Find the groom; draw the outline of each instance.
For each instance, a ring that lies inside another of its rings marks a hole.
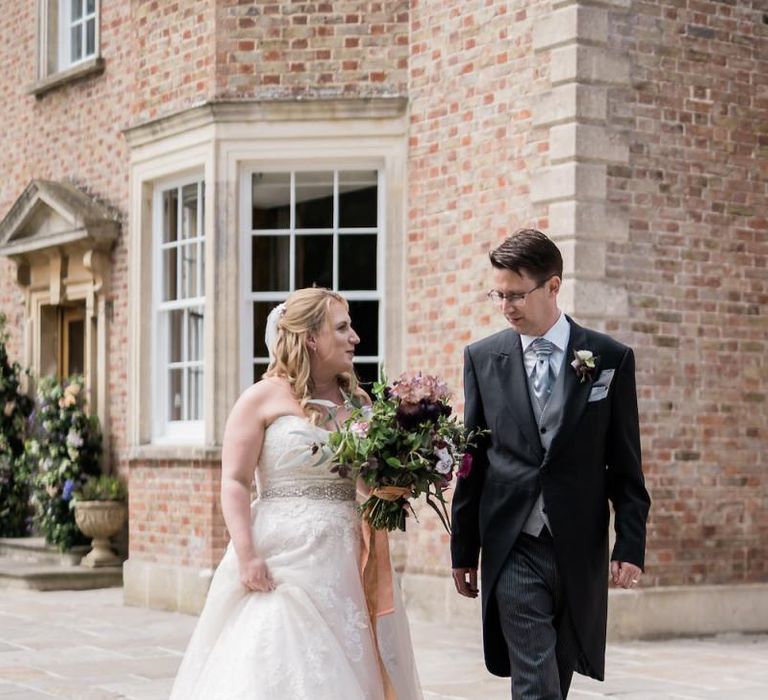
[[[601,680],[604,676],[608,575],[620,588],[632,588],[639,580],[644,559],[646,521],[650,503],[642,475],[633,351],[610,337],[582,327],[561,312],[557,304],[562,274],[562,257],[554,242],[537,230],[522,230],[511,236],[490,253],[495,288],[487,295],[512,327],[467,346],[464,357],[465,425],[490,430],[488,437],[475,451],[471,472],[458,480],[452,506],[453,530],[451,543],[454,581],[460,594],[476,598],[478,557],[482,549],[482,601],[485,662],[490,672],[500,676],[511,676],[513,700],[558,700],[566,697],[574,670]],[[609,499],[614,509],[616,540],[608,566]]]

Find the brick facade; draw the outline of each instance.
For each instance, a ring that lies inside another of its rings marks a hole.
[[[547,163],[548,140],[545,130],[533,126],[532,117],[537,98],[547,86],[548,70],[546,59],[532,52],[533,19],[547,11],[548,3],[532,2],[516,10],[513,3],[461,2],[415,2],[412,9],[409,156],[407,319],[407,366],[441,373],[453,390],[459,411],[461,406],[462,349],[465,344],[504,327],[486,298],[488,270],[487,253],[490,243],[525,225],[547,229],[546,211],[530,203],[530,176]],[[446,535],[436,516],[427,507],[419,512],[421,526],[410,525],[407,568],[421,573],[444,574],[450,567]]]
[[[628,208],[629,240],[608,247],[609,275],[627,286],[630,316],[611,325],[614,333],[634,345],[638,358],[645,471],[654,500],[648,551],[649,578],[658,585],[765,581],[768,574],[768,485],[765,457],[768,440],[768,321],[768,26],[764,2],[636,3],[631,14],[617,14],[611,31],[618,49],[630,54],[631,89],[614,91],[609,102],[611,126],[626,136],[630,154],[628,164],[608,171],[608,199]]]
[[[768,515],[764,458],[766,444],[768,196],[768,22],[759,2],[605,0],[598,3],[453,0],[285,2],[220,0],[205,3],[103,0],[101,26],[104,73],[61,86],[36,99],[25,90],[35,79],[35,3],[23,3],[0,18],[0,116],[3,121],[0,208],[4,216],[31,178],[68,179],[122,213],[123,234],[112,254],[111,324],[108,345],[111,462],[131,476],[130,557],[169,566],[211,568],[225,546],[216,461],[137,456],[128,441],[129,293],[129,150],[122,130],[212,101],[276,101],[407,97],[409,114],[404,292],[404,364],[444,374],[461,406],[461,349],[466,343],[504,327],[485,300],[488,247],[519,226],[538,226],[556,237],[566,253],[566,310],[581,321],[607,330],[636,349],[645,463],[653,504],[646,582],[652,585],[765,582],[768,556]],[[445,535],[429,510],[420,511],[421,524],[398,543],[409,572],[444,575],[449,565]],[[21,353],[24,306],[9,262],[0,258],[0,307],[12,320],[11,353]]]
[[[294,99],[342,97],[406,96],[408,83],[409,33],[409,2],[405,0],[374,1],[368,0],[339,0],[320,2],[261,0],[246,3],[235,0],[216,2],[217,27],[215,92],[217,97],[225,99]]]

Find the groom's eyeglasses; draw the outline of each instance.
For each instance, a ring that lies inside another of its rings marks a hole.
[[[545,279],[532,289],[522,293],[506,293],[496,290],[492,290],[487,293],[487,296],[494,305],[502,306],[506,302],[513,304],[517,304],[524,303],[528,295],[540,288],[542,288],[551,277],[551,276]]]

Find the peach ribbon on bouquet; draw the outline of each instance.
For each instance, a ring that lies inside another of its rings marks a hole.
[[[393,581],[387,530],[374,530],[364,516],[362,522],[362,544],[360,562],[361,576],[372,629],[373,639],[385,693],[385,700],[398,700],[379,651],[377,633],[377,618],[394,612]],[[374,489],[370,494],[389,502],[410,494],[411,488],[390,486]]]

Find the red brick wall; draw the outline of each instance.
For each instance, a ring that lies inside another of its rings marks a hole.
[[[326,0],[318,2],[299,0],[258,0],[246,3],[235,0],[222,0],[217,3],[216,93],[219,98],[254,97],[260,99],[282,99],[294,97],[354,97],[401,96],[407,93],[409,2],[405,0],[372,1],[368,0]]]
[[[37,98],[25,92],[36,80],[36,2],[16,3],[0,16],[0,65],[4,66],[0,84],[0,117],[3,127],[0,137],[0,211],[3,217],[32,179],[68,179],[122,213],[127,209],[128,187],[127,151],[120,129],[127,125],[132,85],[128,68],[131,58],[130,3],[102,2],[102,52],[106,65],[105,73],[67,84]],[[121,238],[112,254],[114,316],[108,341],[111,427],[113,445],[121,446],[125,435],[127,344],[127,252],[125,241]],[[11,263],[0,257],[0,306],[14,322],[11,349],[17,359],[21,359],[21,338],[18,330],[25,313]]]
[[[629,208],[630,241],[609,246],[608,273],[628,288],[631,318],[614,326],[613,332],[636,348],[645,469],[653,500],[648,548],[648,584],[730,583],[764,581],[768,572],[768,478],[765,467],[768,442],[768,322],[768,52],[768,25],[763,1],[730,3],[693,0],[686,2],[633,3],[633,16],[615,24],[612,33],[619,48],[630,53],[632,89],[611,94],[612,125],[626,133],[630,149],[630,166],[613,168],[609,180],[609,198]]]
[[[130,463],[131,486],[129,507],[130,519],[130,556],[167,565],[177,565],[206,568],[214,566],[221,557],[228,541],[219,504],[220,466],[219,462],[179,462],[163,461],[150,463],[138,461]]]
[[[131,111],[134,123],[175,112],[183,108],[204,102],[214,94],[215,48],[215,2],[190,2],[186,0],[140,0],[132,3],[132,36],[135,48],[135,57],[128,75],[132,75],[134,100]]]
[[[532,31],[535,18],[550,7],[548,2],[507,3],[478,0],[447,0],[440,2],[412,2],[410,77],[411,128],[410,133],[406,307],[406,368],[441,373],[454,391],[457,407],[461,406],[462,346],[504,327],[485,297],[489,267],[487,252],[491,245],[518,227],[533,225],[547,228],[546,212],[533,209],[529,195],[530,174],[547,163],[548,131],[532,126],[532,113],[537,95],[548,87],[546,58],[532,52]],[[450,567],[447,538],[436,515],[428,508],[420,510],[421,525],[409,525],[408,570],[444,574]]]

